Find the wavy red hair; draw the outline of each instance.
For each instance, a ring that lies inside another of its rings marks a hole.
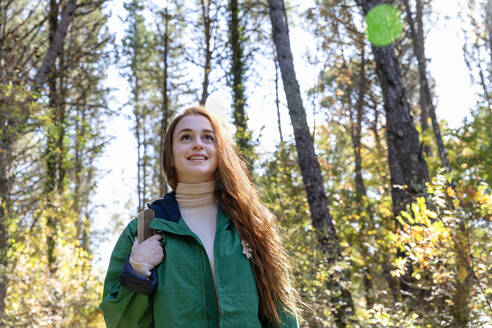
[[[283,306],[286,312],[292,315],[298,314],[299,297],[289,280],[288,273],[289,263],[287,255],[280,236],[280,230],[275,217],[261,200],[259,192],[252,182],[245,160],[240,155],[232,138],[227,134],[225,125],[212,114],[202,106],[187,108],[183,113],[176,117],[169,127],[164,142],[163,149],[162,166],[170,187],[175,191],[178,183],[176,171],[173,166],[172,139],[175,127],[182,118],[188,115],[202,115],[210,121],[215,135],[217,154],[217,168],[215,173],[216,185],[215,194],[220,206],[233,222],[242,240],[246,241],[252,247],[252,256],[251,261],[254,270],[259,298],[259,315],[262,322],[268,322],[276,326],[280,326],[280,319],[277,306]]]

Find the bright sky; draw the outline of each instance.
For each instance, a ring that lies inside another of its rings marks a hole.
[[[104,272],[107,268],[110,255],[120,231],[113,231],[114,225],[112,217],[119,216],[125,224],[134,216],[137,201],[136,188],[136,142],[132,132],[131,107],[122,107],[122,115],[114,118],[107,125],[107,133],[114,138],[105,151],[97,166],[101,171],[94,200],[98,207],[94,215],[93,231],[101,231],[107,228],[101,239],[101,243],[96,251],[96,267]],[[426,44],[426,55],[430,59],[429,66],[430,73],[436,84],[435,90],[437,95],[437,114],[439,119],[445,119],[451,127],[458,127],[476,99],[470,86],[469,75],[463,60],[461,47],[463,43],[457,20],[444,20],[445,16],[453,17],[458,11],[459,0],[434,0],[433,5],[441,14],[434,27],[427,37]],[[265,126],[262,134],[259,152],[272,151],[279,139],[276,125],[277,119],[272,94],[275,92],[258,86],[250,91],[248,113],[250,126],[257,137],[261,127]],[[310,88],[316,79],[317,71],[306,62],[305,54],[312,39],[311,35],[299,29],[291,28],[291,45],[293,49],[296,70],[302,92]],[[126,81],[118,76],[118,68],[111,66],[108,73],[107,86],[115,89],[109,106],[114,109],[121,108],[128,98],[129,90]],[[223,117],[229,117],[230,95],[228,89],[209,96],[207,107]],[[110,30],[121,38],[123,31],[119,17],[125,17],[126,13],[120,0],[110,2],[113,16],[110,20]],[[283,132],[292,135],[287,108],[284,105],[281,112]],[[315,4],[312,0],[299,0],[299,10],[304,10]],[[270,80],[274,78],[273,63],[264,63],[270,67],[265,69]],[[282,89],[279,94],[284,97]],[[303,97],[305,105],[308,100]]]

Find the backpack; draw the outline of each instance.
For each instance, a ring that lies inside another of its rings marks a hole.
[[[139,243],[141,243],[148,238],[155,234],[155,230],[154,230],[150,228],[150,224],[152,221],[154,217],[154,213],[153,209],[149,208],[146,209],[138,213],[137,220],[138,220],[137,231],[137,235]]]

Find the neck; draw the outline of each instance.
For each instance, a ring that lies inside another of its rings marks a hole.
[[[190,183],[178,182],[176,190],[176,199],[180,208],[191,208],[200,207],[208,205],[215,204],[216,202],[214,195],[215,185],[215,180],[198,183]]]

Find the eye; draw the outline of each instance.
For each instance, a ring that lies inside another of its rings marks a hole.
[[[215,140],[215,139],[214,135],[210,134],[206,134],[208,135],[203,136],[204,140],[206,140],[208,142],[214,142]]]
[[[183,134],[180,136],[180,140],[182,141],[186,141],[191,140],[191,136],[188,134]]]

